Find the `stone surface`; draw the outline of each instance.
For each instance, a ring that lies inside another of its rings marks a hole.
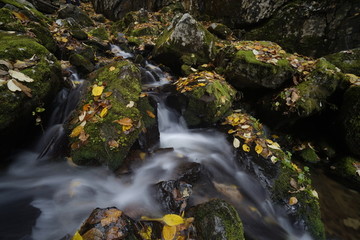
[[[354,74],[358,76],[360,76],[360,48],[355,48],[357,49],[352,49],[343,51],[325,56],[326,60],[333,64],[342,70],[342,72],[347,73]]]

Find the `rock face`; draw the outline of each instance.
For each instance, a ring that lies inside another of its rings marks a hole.
[[[251,40],[266,40],[275,41],[289,51],[296,52],[310,56],[322,56],[331,53],[358,47],[360,46],[360,29],[357,27],[360,20],[360,15],[356,14],[360,8],[360,1],[349,0],[340,2],[335,0],[317,1],[305,0],[307,1],[292,1],[282,7],[273,16],[270,20],[265,22],[261,27],[254,28],[245,34],[245,38]]]
[[[241,240],[245,239],[243,231],[242,223],[240,218],[233,206],[222,200],[213,200],[206,203],[197,206],[195,214],[195,224],[197,231],[198,239],[202,240],[211,239],[217,240],[226,239],[236,239]]]
[[[141,90],[140,83],[140,71],[135,65],[128,61],[123,60],[104,67],[93,73],[93,85],[87,88],[83,99],[74,115],[74,119],[70,123],[71,156],[76,164],[85,165],[94,165],[101,164],[109,166],[112,169],[117,169],[122,163],[129,150],[138,137],[142,126],[143,126],[141,114],[137,107]]]
[[[326,60],[333,64],[342,70],[342,72],[347,73],[354,74],[358,76],[360,76],[360,70],[359,65],[360,67],[360,48],[356,48],[356,49],[347,50],[332,54],[325,56]]]
[[[64,19],[71,18],[73,19],[75,23],[79,24],[84,27],[86,27],[93,26],[94,24],[90,17],[84,12],[80,9],[74,5],[70,4],[69,4],[64,8],[60,9],[58,12],[58,16],[60,19]]]
[[[154,58],[163,63],[171,67],[177,68],[188,61],[186,60],[192,57],[192,61],[197,65],[208,63],[211,59],[215,57],[215,37],[193,18],[190,14],[186,13],[181,16],[175,17],[170,27],[159,36],[153,54]]]

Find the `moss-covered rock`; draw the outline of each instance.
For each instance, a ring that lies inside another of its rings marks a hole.
[[[356,158],[348,156],[349,157],[344,157],[339,159],[334,163],[332,173],[340,177],[352,185],[351,187],[355,189],[359,189],[360,187],[360,160]]]
[[[210,32],[216,36],[222,39],[229,39],[233,32],[232,31],[232,30],[225,25],[220,23],[213,23],[206,29]]]
[[[342,126],[344,130],[344,136],[346,144],[349,150],[355,155],[360,156],[360,86],[352,86],[345,92],[344,97],[343,104],[341,108],[341,118]]]
[[[95,69],[95,66],[92,64],[90,60],[89,60],[83,56],[79,54],[73,53],[69,58],[70,63],[78,69],[80,73],[87,74],[91,72]]]
[[[183,63],[181,59],[184,55],[194,55],[196,59],[196,65],[200,65],[208,62],[215,57],[215,37],[209,32],[189,14],[187,13],[181,16],[175,17],[172,23],[159,37],[156,43],[153,55],[158,61],[179,71],[181,66]]]
[[[211,125],[220,120],[230,109],[236,97],[236,90],[227,83],[224,78],[217,74],[212,72],[204,71],[202,72],[192,74],[185,78],[181,78],[175,83],[178,92],[183,94],[187,101],[183,115],[186,121],[190,126],[194,126],[202,124]]]
[[[320,159],[315,150],[316,149],[314,149],[310,147],[306,147],[306,148],[300,151],[299,151],[298,155],[301,160],[305,162],[312,163],[317,163],[321,160]]]
[[[70,4],[69,4],[64,8],[60,9],[58,12],[58,17],[61,19],[65,19],[70,18],[74,19],[77,24],[79,24],[84,27],[89,27],[94,26],[94,24],[92,20],[87,14],[87,13],[83,11],[79,8],[74,5]]]
[[[1,8],[0,11],[0,30],[9,31],[25,32],[26,31],[25,28],[17,18],[15,18],[15,17],[10,10],[5,8]]]
[[[230,240],[241,240],[245,239],[244,234],[242,223],[240,218],[237,212],[233,206],[223,200],[215,199],[200,205],[196,206],[195,215],[195,222],[194,222],[197,232],[197,239],[202,240],[212,239],[213,240],[221,240],[225,239]]]
[[[354,49],[343,51],[325,56],[326,60],[333,64],[342,70],[342,72],[347,73],[354,74],[360,76],[360,48],[355,48],[357,49]]]
[[[107,31],[104,27],[97,27],[99,28],[95,28],[89,32],[89,34],[101,40],[107,40],[109,39],[109,35]]]
[[[57,46],[55,41],[53,38],[51,33],[48,28],[38,23],[34,22],[32,22],[27,26],[31,32],[33,32],[38,40],[39,40],[40,44],[47,48],[50,52],[55,53],[57,49]]]
[[[9,90],[5,84],[0,86],[0,132],[2,132],[2,136],[8,136],[3,132],[11,130],[8,134],[11,134],[7,141],[10,142],[11,137],[18,136],[17,130],[24,134],[28,131],[27,127],[32,124],[35,125],[32,113],[36,107],[45,105],[49,103],[58,91],[61,84],[61,70],[60,65],[57,60],[46,48],[41,45],[34,39],[24,36],[0,32],[0,55],[3,60],[14,63],[18,60],[27,60],[36,55],[37,59],[33,60],[34,65],[20,71],[35,81],[21,83],[31,90],[31,97],[21,91],[13,92]],[[11,76],[5,76],[5,80],[9,80]]]
[[[87,88],[85,95],[80,103],[74,116],[74,121],[70,122],[69,128],[70,132],[71,152],[70,154],[74,162],[81,165],[92,165],[101,164],[109,166],[112,169],[117,169],[122,163],[132,145],[136,141],[143,126],[141,114],[137,107],[141,90],[140,81],[140,71],[135,65],[128,61],[123,60],[106,66],[98,70],[92,74],[93,84]],[[86,120],[85,126],[83,126]]]
[[[217,56],[216,61],[217,66],[223,68],[223,72],[229,82],[238,89],[249,88],[266,88],[275,89],[281,86],[286,81],[291,79],[295,72],[288,59],[286,59],[287,55],[277,44],[270,42],[242,41],[244,42],[235,42],[230,45],[223,48]]]
[[[263,102],[267,112],[270,108],[275,115],[282,116],[286,115],[289,122],[298,118],[308,117],[325,109],[328,98],[331,97],[338,87],[345,79],[345,75],[339,71],[339,69],[322,58],[316,61],[312,70],[306,74],[301,83],[292,87],[286,88],[279,93],[269,99],[267,97]]]

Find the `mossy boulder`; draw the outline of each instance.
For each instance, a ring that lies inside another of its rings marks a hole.
[[[31,32],[35,34],[36,38],[38,39],[40,44],[47,48],[50,52],[55,53],[57,49],[56,41],[53,38],[51,33],[48,28],[38,23],[34,22],[31,23],[27,25],[27,26]]]
[[[194,55],[196,59],[196,65],[199,65],[207,63],[215,57],[215,42],[216,38],[191,16],[191,15],[187,13],[180,16],[175,17],[172,23],[159,37],[156,43],[155,48],[152,54],[155,59],[160,62],[179,71],[184,62],[180,59],[187,55]]]
[[[80,73],[87,74],[91,72],[95,69],[95,67],[90,60],[79,54],[74,53],[69,57],[69,61],[72,65],[76,67]]]
[[[66,7],[63,8],[58,11],[58,16],[60,19],[64,19],[71,18],[78,24],[79,24],[84,27],[89,27],[94,26],[94,24],[92,20],[87,14],[87,13],[82,10],[74,5],[70,4],[67,4]]]
[[[332,54],[325,56],[326,60],[333,64],[342,70],[342,72],[347,73],[354,74],[360,76],[360,48],[356,48],[356,49],[347,50]]]
[[[343,157],[339,159],[334,163],[333,167],[334,167],[331,171],[334,175],[338,176],[348,182],[352,188],[356,189],[360,189],[360,159],[348,156],[347,157]]]
[[[227,79],[232,85],[238,89],[249,88],[262,88],[275,89],[279,87],[287,81],[291,79],[295,72],[289,61],[286,59],[287,55],[277,44],[270,42],[242,41],[244,42],[235,42],[230,45],[224,47],[219,53],[216,58],[216,65],[220,68]]]
[[[327,100],[331,97],[346,78],[344,74],[340,72],[340,70],[323,58],[313,61],[313,68],[299,79],[303,81],[297,85],[284,89],[279,93],[274,96],[263,99],[263,108],[264,112],[269,112],[273,116],[273,120],[282,122],[285,121],[284,124],[291,124],[295,122],[299,119],[311,116],[324,110],[327,106]]]
[[[317,163],[321,160],[320,159],[314,148],[310,147],[306,147],[305,149],[299,151],[298,153],[298,157],[303,161],[309,163]]]
[[[341,108],[341,119],[342,127],[344,131],[344,136],[345,142],[349,150],[355,155],[360,156],[360,86],[352,86],[346,91],[344,95],[343,104]]]
[[[0,11],[0,30],[9,31],[25,32],[26,30],[25,28],[20,21],[16,18],[15,17],[9,9],[5,8],[1,8]]]
[[[290,153],[284,151],[274,138],[272,139],[268,137],[264,128],[258,120],[246,113],[235,112],[226,117],[224,124],[228,134],[232,134],[233,144],[237,150],[238,161],[242,163],[246,167],[249,172],[253,172],[255,177],[271,196],[273,201],[283,207],[291,217],[291,221],[299,228],[307,231],[316,239],[325,239],[324,225],[321,221],[320,210],[316,192],[312,188],[308,168],[300,169],[293,161]],[[289,202],[292,197],[296,197],[297,203]]]
[[[107,40],[109,39],[109,35],[106,29],[107,28],[102,27],[98,27],[96,28],[95,28],[89,32],[89,34],[101,40]]]
[[[185,106],[183,115],[187,123],[191,126],[202,125],[200,124],[210,125],[214,124],[221,119],[230,109],[236,97],[236,91],[232,86],[227,83],[223,77],[213,72],[204,71],[189,75],[188,77],[180,78],[175,84],[178,92],[182,94],[185,98]]]
[[[21,70],[21,72],[34,80],[33,82],[23,82],[22,84],[31,90],[31,97],[21,91],[13,92],[9,90],[5,84],[0,86],[0,132],[2,132],[2,136],[7,136],[4,131],[9,131],[10,137],[5,139],[10,142],[11,137],[19,136],[17,130],[22,135],[31,129],[31,125],[35,126],[35,121],[31,113],[38,107],[45,106],[52,100],[62,83],[61,72],[60,65],[57,60],[45,47],[41,45],[34,39],[24,36],[14,34],[0,33],[0,55],[2,59],[14,64],[18,60],[28,60],[34,56],[37,56],[33,61],[34,64],[30,67]],[[10,76],[5,76],[4,80],[10,80]]]
[[[135,65],[128,61],[124,60],[110,64],[92,73],[92,83],[86,90],[83,98],[74,114],[74,120],[70,122],[68,127],[70,134],[71,151],[70,155],[75,163],[81,165],[96,165],[103,164],[114,170],[121,166],[130,149],[138,137],[143,126],[142,115],[137,107],[141,90],[140,81],[140,71]]]
[[[195,219],[194,223],[197,231],[197,239],[202,240],[212,239],[215,240],[221,240],[225,239],[230,240],[241,240],[245,239],[244,234],[242,223],[240,218],[237,212],[233,206],[226,202],[218,199],[215,199],[200,205],[196,206],[195,213]]]
[[[232,30],[225,25],[221,23],[213,23],[206,29],[210,32],[221,39],[225,39],[223,40],[230,38],[233,33]]]

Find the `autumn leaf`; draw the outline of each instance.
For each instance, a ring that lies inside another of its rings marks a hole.
[[[146,110],[147,115],[152,118],[156,118],[155,114],[148,110]]]
[[[112,92],[105,92],[104,95],[106,97],[108,97],[112,95]]]
[[[80,135],[84,128],[84,127],[80,125],[74,128],[69,136],[72,138],[76,137]]]
[[[7,84],[8,89],[13,92],[20,91],[22,90],[16,85],[14,81],[17,81],[14,79],[12,79],[8,81]]]
[[[112,65],[109,69],[109,71],[114,71],[116,68],[113,66]]]
[[[85,142],[90,136],[88,133],[87,135],[85,131],[81,131],[79,136],[79,140],[82,142]]]
[[[152,240],[151,236],[152,232],[152,228],[150,226],[146,226],[142,228],[139,232],[140,236],[145,240]]]
[[[72,240],[83,240],[82,236],[80,235],[78,231],[77,231],[72,238]]]
[[[171,240],[175,239],[176,233],[177,235],[177,230],[176,226],[171,226],[165,225],[163,228],[162,232],[162,236],[164,240]]]
[[[270,158],[271,162],[275,164],[279,159],[277,157],[273,156]]]
[[[311,193],[315,198],[319,199],[319,198],[318,194],[316,190],[312,190]]]
[[[114,140],[110,140],[109,142],[108,140],[108,145],[112,148],[118,148],[119,147],[119,143],[118,142]]]
[[[290,198],[288,203],[290,204],[288,205],[294,205],[298,203],[298,199],[296,197],[292,197]]]
[[[255,149],[255,151],[257,154],[261,154],[263,150],[263,147],[261,146],[262,145],[256,144]]]
[[[89,111],[91,106],[90,104],[86,104],[82,107],[83,111]]]
[[[13,11],[12,13],[15,17],[21,21],[28,21],[29,19],[25,14],[18,12]]]
[[[127,125],[123,125],[122,128],[123,133],[124,132],[129,131],[132,127],[132,125],[128,126]]]
[[[250,152],[250,148],[247,144],[243,144],[242,147],[243,151],[248,152]]]
[[[236,148],[239,148],[240,146],[240,140],[238,138],[234,138],[233,142],[233,146]]]
[[[92,95],[96,97],[97,97],[101,95],[104,89],[104,86],[100,86],[94,85],[92,91]]]
[[[100,220],[101,224],[104,227],[110,225],[112,223],[116,222],[122,214],[122,211],[121,211],[117,209],[109,209],[108,211],[107,209],[105,213],[106,217]]]
[[[106,116],[108,112],[108,108],[103,108],[99,115],[101,118],[105,117]]]
[[[132,126],[133,124],[133,123],[132,119],[128,118],[123,118],[119,120],[114,120],[113,122],[117,123],[124,126]]]
[[[130,101],[126,106],[128,108],[130,108],[134,107],[135,103],[134,101]]]
[[[19,82],[14,79],[12,80],[15,85],[20,88],[22,92],[26,95],[31,98],[32,96],[31,91],[32,93],[32,90],[26,86]]]
[[[151,218],[144,216],[141,217],[141,220],[150,221],[158,221],[163,223],[169,226],[176,226],[184,223],[184,219],[180,216],[176,214],[169,214],[165,215],[161,218]]]

